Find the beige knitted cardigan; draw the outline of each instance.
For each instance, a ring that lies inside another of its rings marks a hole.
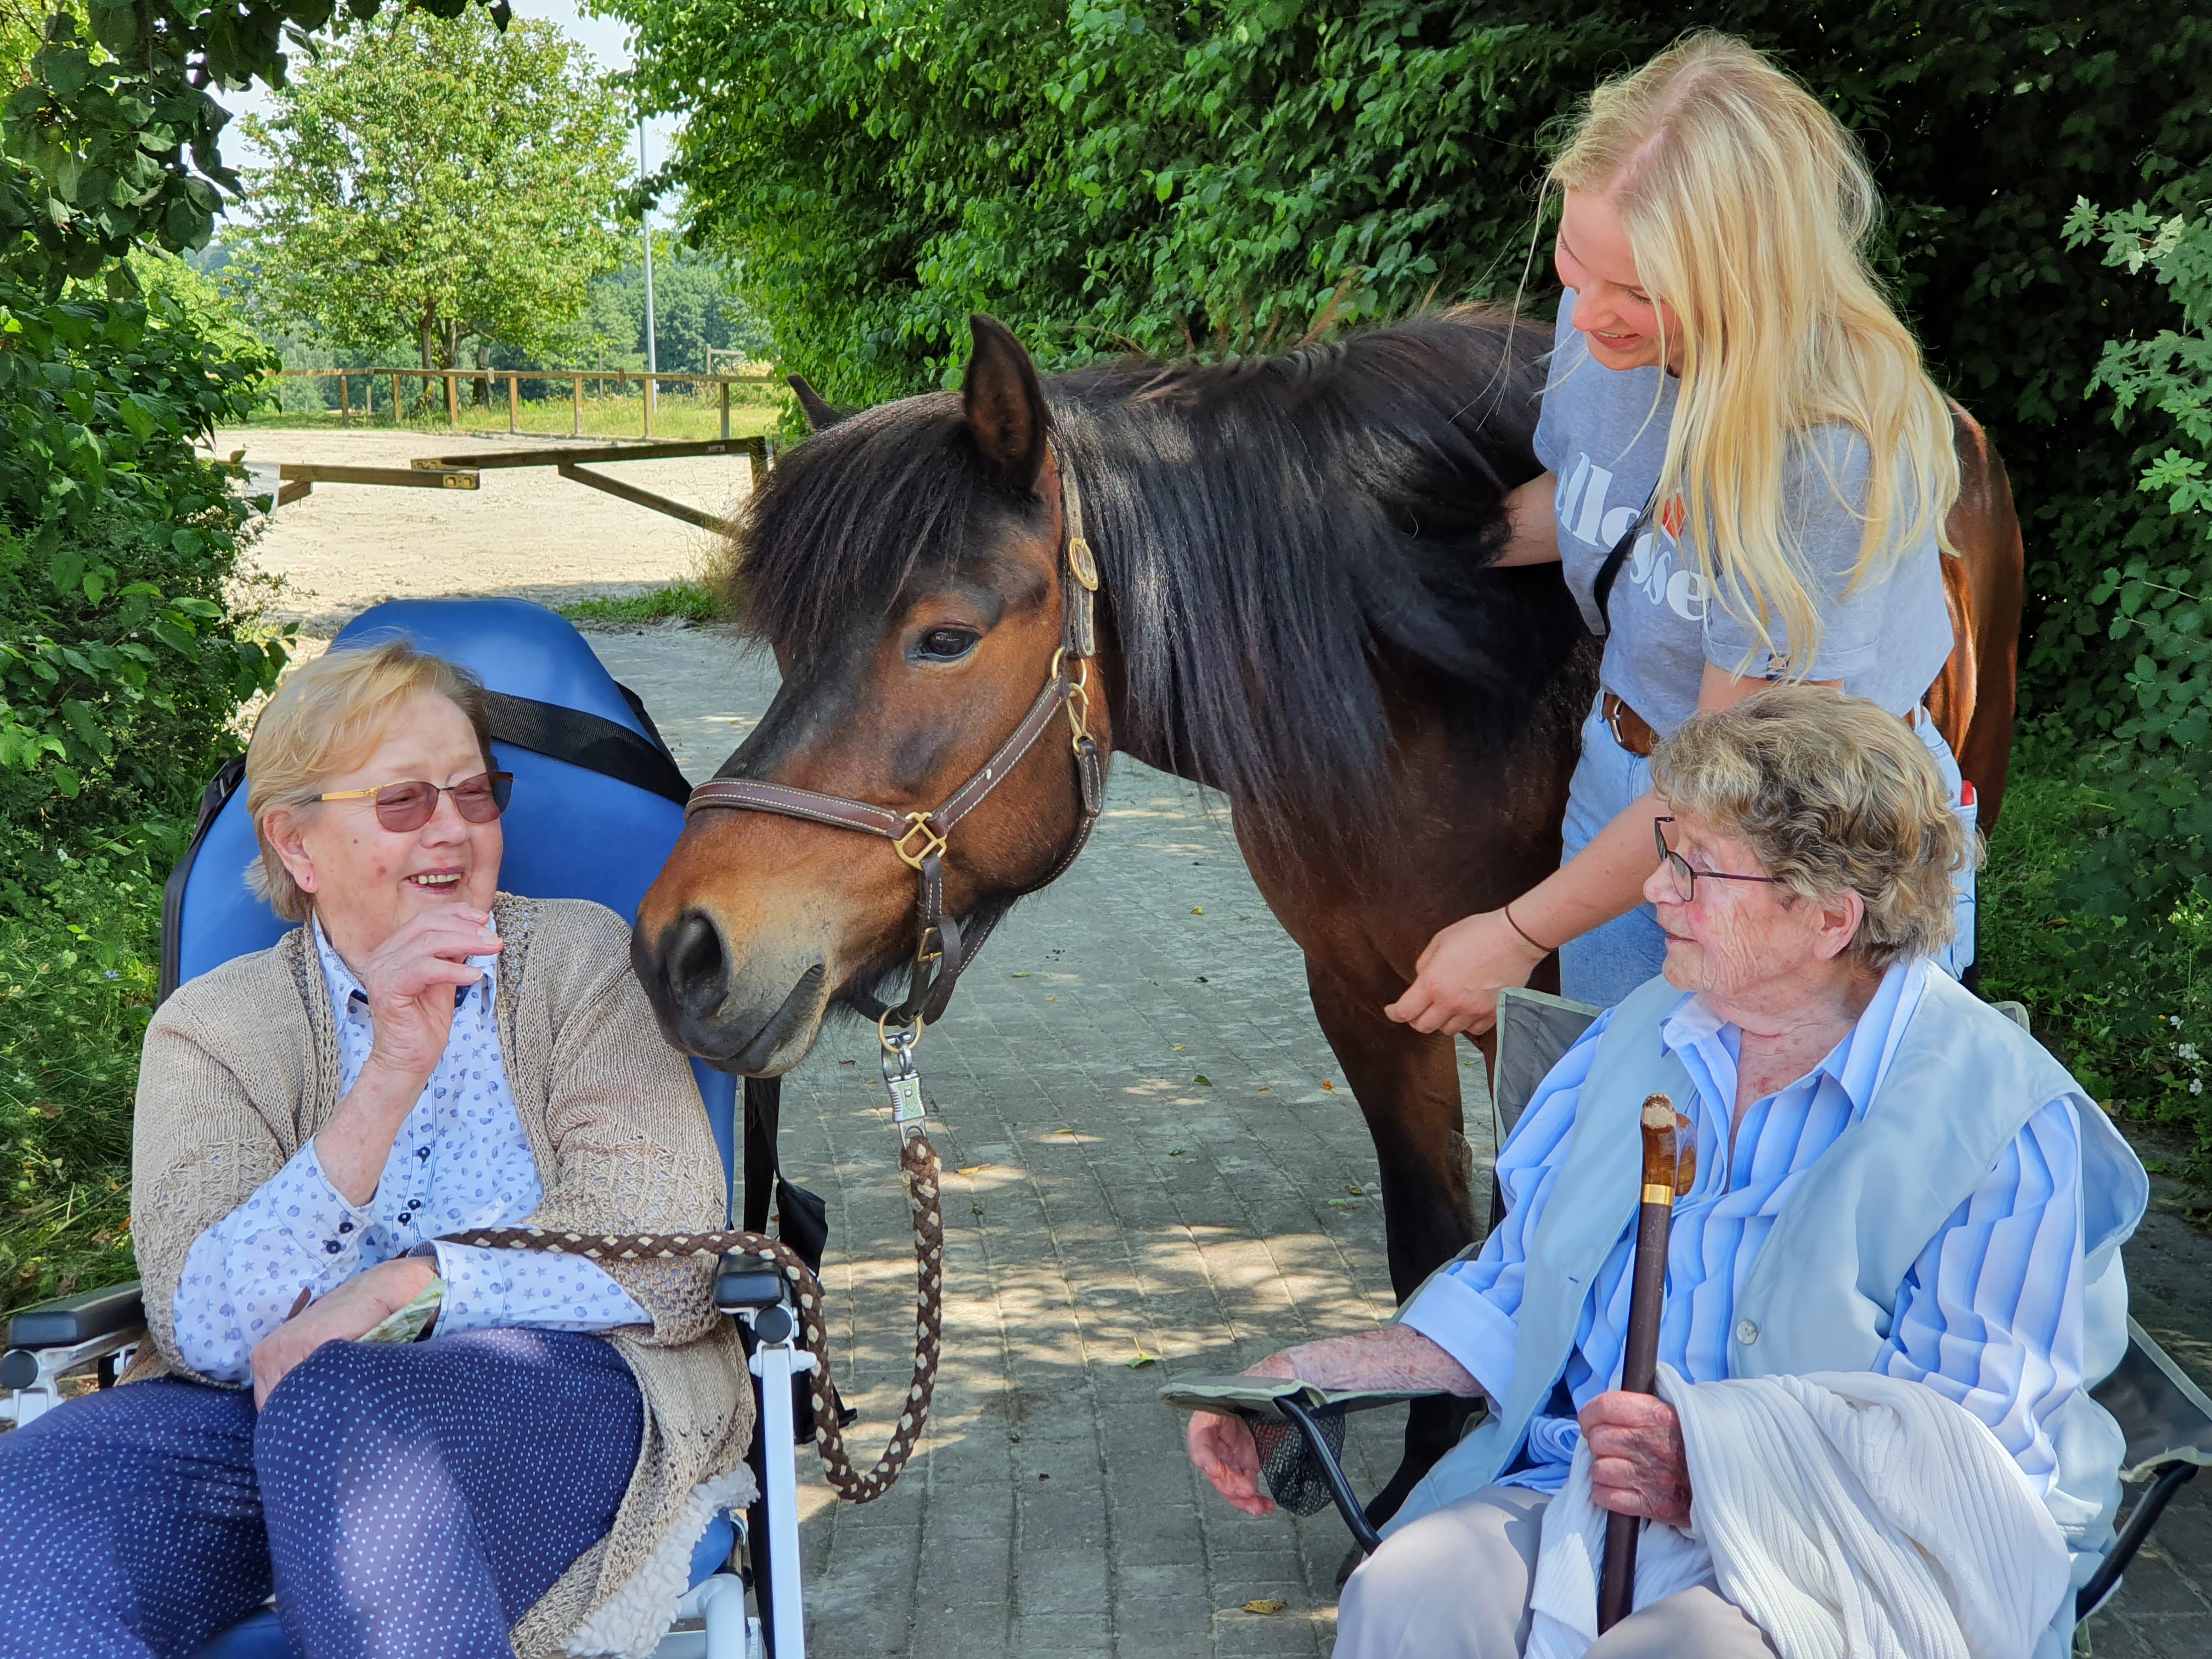
[[[598,904],[499,896],[493,914],[502,940],[495,1013],[510,1088],[545,1191],[530,1224],[590,1233],[708,1231],[724,1225],[726,1181],[688,1063],[664,1043],[629,964],[628,927]],[[150,1333],[126,1379],[196,1376],[179,1358],[173,1334],[174,1295],[191,1243],[279,1171],[331,1115],[338,1103],[338,1060],[332,1006],[305,927],[267,950],[236,959],[183,986],[155,1012],[145,1040],[134,1132],[133,1225]],[[635,1472],[613,1526],[520,1621],[512,1636],[520,1659],[557,1653],[587,1629],[578,1651],[637,1650],[659,1632],[639,1630],[633,1591],[611,1644],[597,1615],[636,1577],[665,1582],[673,1555],[685,1556],[706,1518],[695,1488],[747,1486],[738,1470],[751,1433],[752,1395],[732,1322],[711,1306],[712,1263],[607,1264],[607,1271],[652,1315],[653,1324],[606,1334],[636,1376],[646,1419]],[[673,1609],[672,1592],[656,1622],[662,1629]]]

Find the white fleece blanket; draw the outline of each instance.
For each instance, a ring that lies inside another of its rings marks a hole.
[[[1783,1659],[2020,1659],[2032,1652],[2069,1589],[2069,1556],[2056,1525],[2024,1475],[1980,1420],[1922,1384],[1867,1373],[1828,1373],[1690,1384],[1662,1364],[1658,1391],[1680,1417],[1692,1492],[1692,1530],[1648,1524],[1639,1543],[1635,1604],[1638,1608],[1701,1582],[1741,1608],[1768,1635]],[[1526,1659],[1578,1659],[1595,1639],[1595,1595],[1607,1514],[1590,1502],[1588,1445],[1578,1449],[1567,1486],[1545,1512]]]

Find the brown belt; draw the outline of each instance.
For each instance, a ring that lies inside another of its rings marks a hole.
[[[1656,733],[1646,720],[1614,693],[1605,691],[1601,700],[1602,717],[1619,746],[1633,757],[1649,758],[1656,746]],[[1901,718],[1908,728],[1917,729],[1923,710],[1917,705]]]
[[[1602,717],[1619,746],[1630,754],[1638,757],[1650,757],[1656,744],[1656,734],[1647,721],[1616,694],[1607,690],[1602,694]]]

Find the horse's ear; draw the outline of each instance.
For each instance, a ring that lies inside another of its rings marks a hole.
[[[1006,487],[1021,493],[1033,490],[1044,466],[1048,416],[1041,382],[1030,356],[1009,329],[987,314],[970,316],[974,349],[965,374],[962,393],[966,419],[982,465]]]
[[[802,375],[794,374],[787,377],[788,384],[796,396],[811,433],[820,433],[848,417],[848,411],[840,410],[820,397]]]

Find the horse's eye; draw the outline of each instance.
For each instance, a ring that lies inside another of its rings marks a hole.
[[[940,627],[931,629],[921,637],[917,647],[917,653],[925,659],[935,661],[953,661],[965,656],[977,643],[980,636],[970,629],[951,627]]]

